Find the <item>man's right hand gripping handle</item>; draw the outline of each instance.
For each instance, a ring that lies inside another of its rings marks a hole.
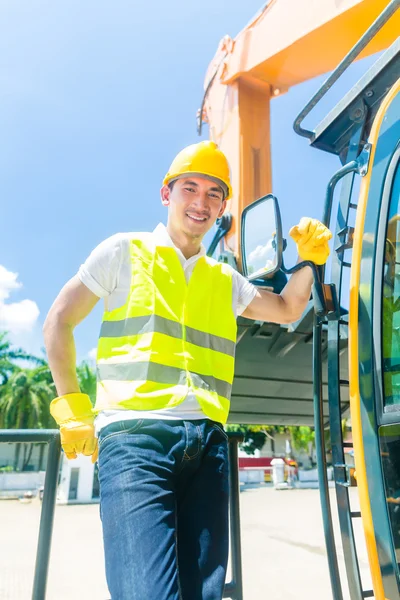
[[[50,405],[50,412],[57,423],[60,427],[61,443],[63,449],[68,459],[75,459],[79,453],[88,456],[92,456],[92,463],[96,462],[98,455],[98,450],[97,439],[94,432],[94,416],[92,410],[92,406],[88,395],[80,393],[73,393],[55,398]]]

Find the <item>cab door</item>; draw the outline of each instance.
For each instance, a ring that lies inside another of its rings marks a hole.
[[[371,152],[367,176],[363,180],[359,200],[354,238],[350,298],[350,380],[351,414],[356,469],[361,511],[375,597],[380,600],[398,600],[400,596],[399,562],[400,558],[400,166],[400,79],[388,93],[377,114],[370,135]]]

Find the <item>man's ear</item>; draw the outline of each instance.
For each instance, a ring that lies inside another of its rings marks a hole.
[[[164,185],[161,189],[160,191],[161,201],[163,205],[168,207],[170,204],[170,195],[171,191],[168,185]]]
[[[219,213],[217,218],[221,218],[224,213],[226,208],[227,202],[226,200],[223,200]]]

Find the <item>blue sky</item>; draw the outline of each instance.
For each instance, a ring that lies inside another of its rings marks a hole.
[[[7,0],[0,5],[0,198],[1,205],[0,235],[0,308],[3,326],[10,330],[12,341],[37,354],[43,345],[41,328],[47,312],[60,289],[99,242],[118,231],[153,229],[158,222],[166,220],[166,213],[159,201],[159,190],[162,179],[174,155],[186,145],[197,141],[195,114],[201,102],[205,72],[224,34],[234,37],[260,8],[261,0],[216,0],[137,3],[126,0],[102,1]],[[339,165],[338,159],[309,148],[306,140],[296,136],[291,128],[294,118],[325,77],[301,84],[272,102],[272,135],[273,191],[279,198],[285,233],[305,214],[320,218],[326,182]],[[319,120],[365,71],[374,59],[367,59],[353,66],[305,123],[313,128]],[[78,359],[83,359],[96,344],[101,314],[100,305],[76,331]],[[289,244],[287,264],[294,256],[294,248]]]

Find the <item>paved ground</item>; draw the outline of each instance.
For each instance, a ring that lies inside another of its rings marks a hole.
[[[241,492],[244,600],[332,600],[320,512],[318,490],[290,490],[276,491],[269,487],[249,488]],[[47,600],[105,600],[109,598],[104,576],[101,532],[98,505],[81,505],[77,506],[57,506],[48,587]],[[38,499],[27,505],[11,499],[0,501],[0,600],[30,600],[40,511]],[[370,586],[366,553],[362,540],[361,524],[357,523],[356,534],[360,542],[360,562],[365,586]],[[350,493],[354,497],[353,510],[357,510],[356,490],[351,488]],[[339,549],[340,567],[343,573],[342,553]],[[336,505],[333,505],[334,514],[336,518]],[[334,490],[330,491],[334,503]],[[343,597],[349,598],[347,589]]]

